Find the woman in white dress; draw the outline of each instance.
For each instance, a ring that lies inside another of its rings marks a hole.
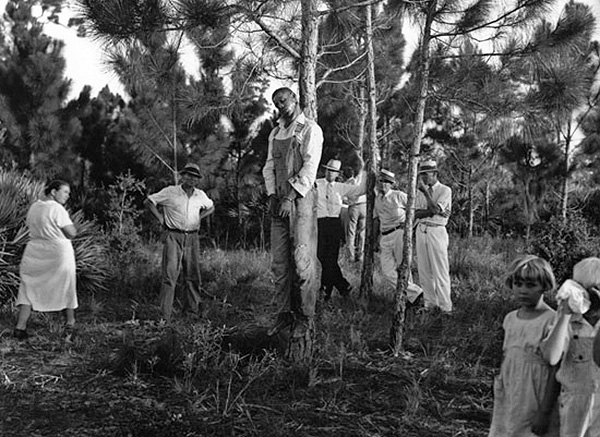
[[[67,339],[71,338],[75,321],[74,311],[77,307],[75,255],[71,241],[78,233],[64,206],[70,195],[69,183],[59,180],[54,180],[44,189],[45,199],[37,200],[29,209],[26,220],[30,235],[30,239],[26,246],[20,266],[20,285],[17,301],[19,309],[18,320],[13,334],[18,340],[28,339],[26,326],[32,310],[43,312],[64,311],[66,317],[65,334]]]

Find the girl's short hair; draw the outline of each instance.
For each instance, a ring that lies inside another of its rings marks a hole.
[[[510,264],[507,278],[505,283],[508,288],[512,288],[515,279],[520,279],[526,281],[536,281],[540,283],[544,291],[553,291],[556,287],[556,280],[550,264],[545,260],[539,257],[532,255],[526,255],[517,258]]]
[[[58,179],[52,181],[47,184],[44,190],[44,195],[49,195],[52,191],[53,190],[58,190],[63,186],[69,186],[69,185],[66,181]]]

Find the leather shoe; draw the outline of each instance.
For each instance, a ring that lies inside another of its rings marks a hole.
[[[29,338],[29,335],[26,330],[19,329],[15,328],[13,332],[13,336],[18,340],[25,340]]]

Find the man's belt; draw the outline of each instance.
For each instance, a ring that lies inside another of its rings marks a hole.
[[[397,226],[387,230],[383,231],[381,231],[381,235],[384,236],[389,234],[399,229],[403,228],[405,224],[403,223],[402,223]]]
[[[168,231],[182,234],[191,234],[196,233],[199,231],[197,230],[191,230],[185,231],[187,230],[181,230],[168,227],[165,228],[168,230]]]
[[[426,222],[421,222],[418,224],[421,224],[428,227],[443,227],[446,225],[436,223]]]

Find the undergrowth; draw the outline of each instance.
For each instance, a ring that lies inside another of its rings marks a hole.
[[[410,308],[407,313],[404,350],[398,357],[390,353],[388,336],[395,299],[376,272],[374,293],[367,309],[335,294],[330,304],[318,300],[316,321],[317,343],[311,363],[305,368],[296,367],[284,360],[286,337],[265,335],[275,309],[269,254],[263,252],[206,250],[202,254],[203,320],[188,320],[176,312],[173,324],[163,322],[155,308],[158,296],[156,261],[161,246],[146,245],[146,254],[154,264],[122,267],[137,269],[141,286],[131,288],[125,297],[117,287],[108,294],[85,298],[78,314],[81,329],[73,345],[63,344],[54,316],[35,315],[31,325],[32,338],[27,345],[10,339],[11,313],[5,309],[0,314],[3,327],[0,372],[0,414],[21,423],[29,421],[31,430],[42,430],[49,420],[35,417],[40,405],[69,422],[72,433],[62,431],[62,435],[168,436],[172,435],[301,436],[480,436],[487,430],[492,402],[491,382],[502,357],[502,317],[516,306],[509,292],[503,286],[506,264],[523,249],[521,244],[505,245],[490,239],[453,240],[451,258],[454,312],[451,318],[438,313],[422,315]],[[356,290],[360,272],[344,258],[341,265]],[[30,435],[4,420],[2,436]],[[56,406],[56,399],[79,412],[85,423]],[[63,368],[47,366],[53,359],[62,362]]]

